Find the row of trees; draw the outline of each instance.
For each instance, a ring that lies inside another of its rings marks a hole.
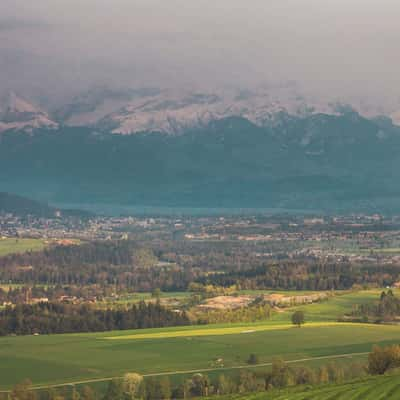
[[[212,284],[227,287],[235,285],[243,289],[261,289],[270,288],[288,290],[336,290],[349,289],[356,285],[372,285],[376,287],[382,287],[391,285],[400,278],[400,269],[398,266],[390,265],[379,266],[374,264],[368,265],[361,265],[346,263],[323,263],[313,260],[281,260],[283,261],[271,263],[266,262],[262,265],[246,269],[236,270],[222,274],[208,274],[197,279],[196,281],[205,285]]]
[[[0,335],[15,334],[19,335],[40,333],[42,334],[59,333],[105,331],[123,329],[136,329],[186,325],[191,324],[185,312],[175,312],[163,307],[158,301],[155,303],[147,303],[143,302],[118,309],[100,309],[87,304],[70,304],[46,302],[35,304],[20,304],[13,307],[9,306],[0,311]]]
[[[394,320],[400,316],[400,298],[396,297],[390,289],[387,292],[383,291],[380,296],[379,300],[377,302],[369,303],[364,303],[358,306],[353,310],[349,316],[353,320],[358,321],[379,323],[384,322],[389,322]]]

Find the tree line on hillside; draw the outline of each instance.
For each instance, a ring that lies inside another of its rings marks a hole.
[[[159,302],[151,303],[141,302],[137,304],[118,309],[104,309],[95,308],[88,304],[70,304],[44,302],[36,304],[19,304],[13,307],[9,306],[0,311],[0,335],[16,334],[17,335],[86,332],[148,328],[189,325],[190,321],[185,312],[175,312],[165,308]]]
[[[361,265],[346,263],[335,263],[331,262],[323,263],[315,261],[283,260],[279,262],[267,263],[256,267],[243,270],[228,272],[224,274],[208,274],[197,279],[196,281],[206,285],[211,284],[227,287],[234,285],[243,289],[264,289],[307,290],[339,290],[348,289],[358,285],[369,285],[375,287],[381,287],[391,285],[400,278],[400,266]]]
[[[393,291],[389,289],[387,292],[383,291],[380,296],[377,302],[361,304],[354,308],[350,314],[344,317],[345,321],[350,319],[357,322],[368,322],[381,323],[394,321],[400,317],[400,298],[394,295]]]

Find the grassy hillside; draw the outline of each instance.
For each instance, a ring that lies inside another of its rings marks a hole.
[[[354,306],[364,304],[371,303],[377,301],[383,289],[375,289],[373,290],[336,292],[328,300],[311,304],[291,307],[282,309],[280,312],[274,314],[271,319],[276,322],[290,322],[291,315],[296,310],[302,310],[305,314],[306,320],[315,322],[320,321],[337,321],[338,317],[342,316],[346,313],[350,313]],[[393,290],[396,295],[400,295],[400,290]]]
[[[314,387],[301,387],[283,390],[237,396],[231,396],[223,397],[220,399],[241,400],[329,400],[396,400],[400,398],[400,378],[397,374],[392,376],[370,377],[364,379],[342,384],[331,384]]]
[[[332,296],[325,300],[311,304],[293,306],[279,309],[279,311],[274,311],[268,323],[273,324],[291,323],[291,317],[293,312],[297,310],[302,310],[305,314],[307,322],[335,322],[343,315],[351,312],[354,306],[362,304],[366,304],[378,301],[380,295],[383,289],[372,289],[374,290],[350,291],[339,291],[331,292]],[[255,296],[273,294],[280,294],[286,296],[295,296],[316,294],[316,291],[290,291],[268,290],[243,290],[238,292],[239,295],[251,295]],[[135,293],[127,295],[116,301],[112,299],[103,301],[104,306],[113,306],[117,304],[134,304],[141,300],[147,301],[152,299],[151,293]],[[180,301],[185,302],[190,296],[191,292],[164,292],[160,294],[162,301]],[[396,296],[400,296],[400,289],[391,289]]]
[[[222,358],[226,369],[244,366],[250,353],[258,354],[260,363],[270,363],[275,356],[281,356],[286,360],[318,364],[340,359],[336,357],[349,354],[347,360],[365,358],[364,352],[369,352],[373,344],[399,343],[400,327],[353,324],[309,324],[301,328],[295,328],[289,325],[278,326],[261,324],[249,324],[155,329],[87,334],[77,334],[44,336],[6,337],[0,339],[0,386],[5,389],[25,378],[30,378],[36,384],[63,383],[89,379],[119,376],[126,372],[135,371],[143,374],[158,373],[181,373],[213,368],[215,358]],[[132,339],[131,335],[141,335],[140,338]],[[237,331],[232,332],[232,327],[240,327]],[[199,330],[203,330],[205,334],[199,335]]]

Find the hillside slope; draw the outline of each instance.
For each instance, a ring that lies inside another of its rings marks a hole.
[[[8,213],[21,216],[32,215],[43,217],[51,217],[55,215],[56,209],[53,208],[44,203],[39,202],[20,196],[4,192],[0,192],[0,213]]]
[[[69,210],[59,209],[49,205],[46,203],[33,200],[26,197],[4,192],[0,192],[0,213],[12,214],[16,216],[23,217],[30,215],[32,216],[44,218],[52,218],[60,216],[74,216],[87,217],[93,215],[85,211],[77,210]]]
[[[342,400],[352,400],[356,399],[365,400],[396,400],[400,398],[400,380],[398,375],[391,376],[371,377],[356,381],[340,384],[329,384],[313,387],[300,387],[282,390],[273,390],[269,392],[250,394],[238,396],[237,395],[220,397],[221,400],[301,400],[325,400],[329,399]]]

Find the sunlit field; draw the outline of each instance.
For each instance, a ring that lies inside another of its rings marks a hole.
[[[73,334],[42,336],[8,337],[0,339],[0,384],[2,388],[7,388],[25,378],[30,378],[35,385],[73,382],[77,381],[118,376],[129,371],[136,371],[142,374],[161,373],[171,373],[213,368],[214,360],[219,358],[223,359],[224,368],[246,365],[246,361],[250,353],[258,354],[260,364],[271,362],[274,357],[280,356],[287,360],[300,360],[357,353],[353,358],[366,358],[358,353],[369,352],[373,344],[397,343],[400,336],[400,327],[356,324],[310,324],[301,328],[286,326],[267,327],[262,325],[239,324],[234,326],[211,326],[197,327],[149,329],[137,331],[111,332],[88,334]],[[135,335],[140,335],[135,340],[131,337]],[[239,333],[250,330],[255,332]],[[238,330],[234,334],[231,329]]]
[[[45,241],[41,239],[23,239],[7,238],[5,239],[0,239],[0,256],[3,256],[9,254],[26,252],[27,251],[38,251],[43,249],[46,245]]]

